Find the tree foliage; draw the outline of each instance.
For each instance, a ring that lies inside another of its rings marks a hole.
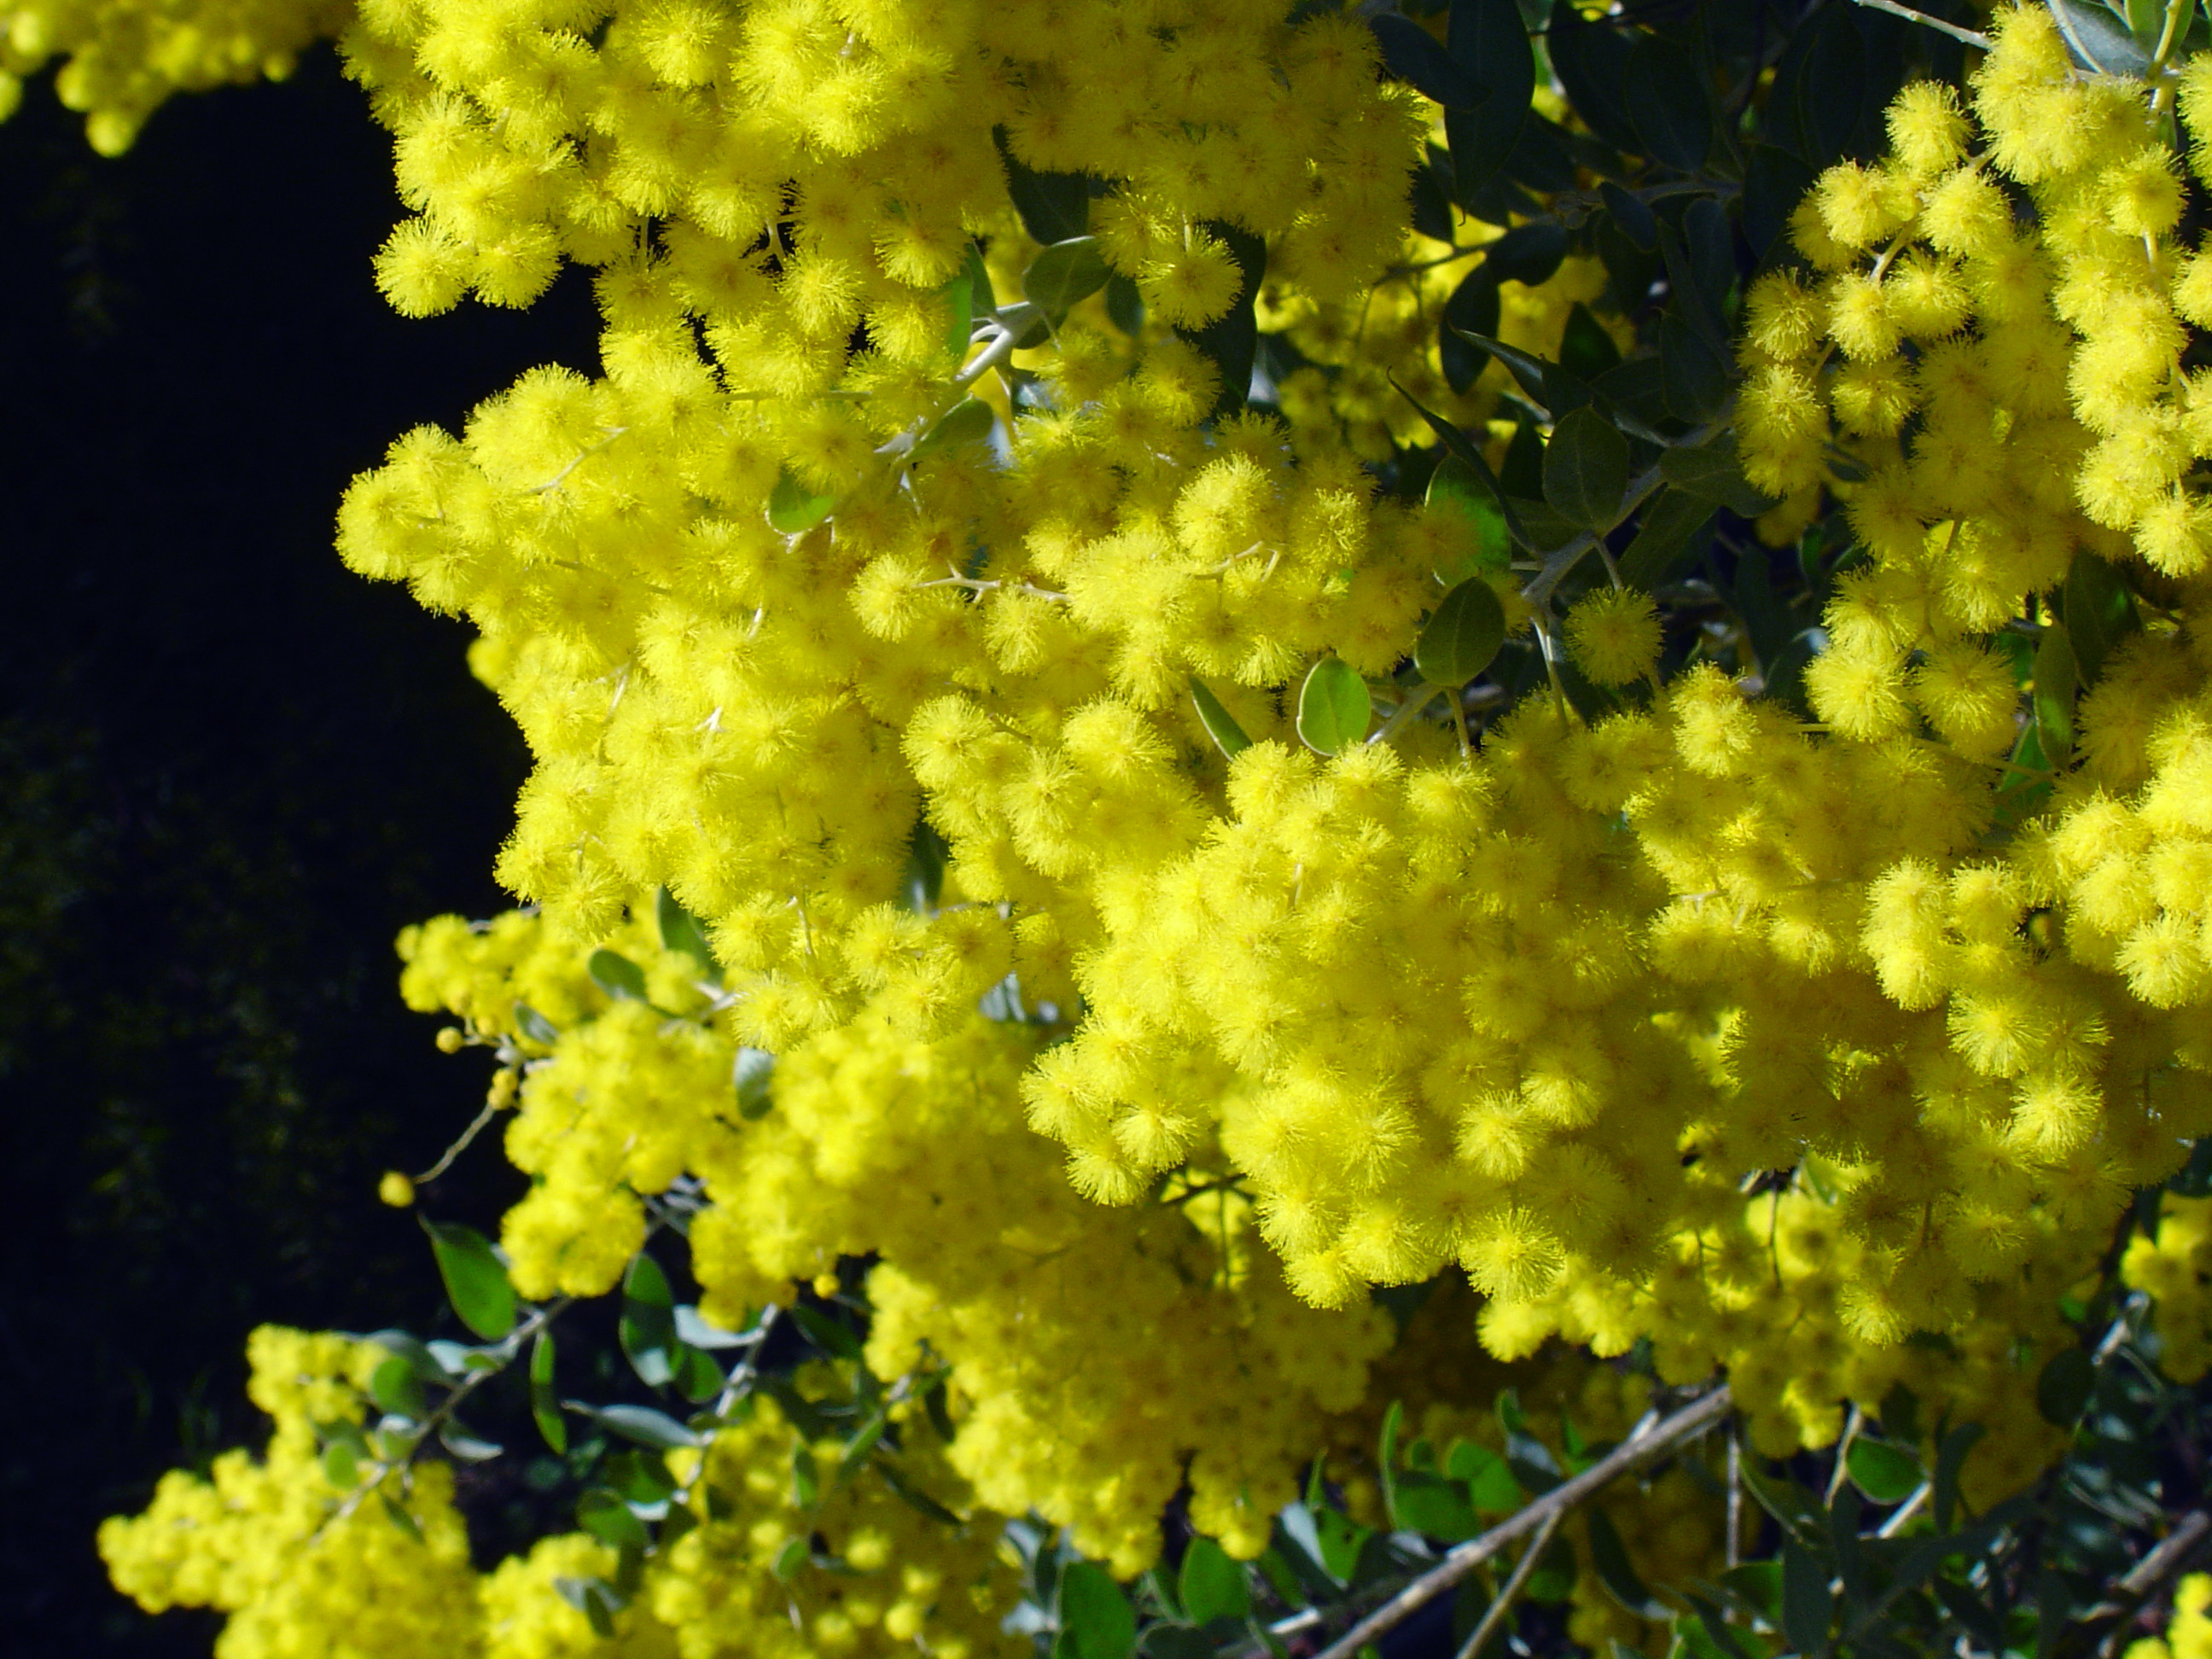
[[[1687,1653],[2086,1652],[2159,1598],[2208,1524],[2170,1518],[2201,1457],[2204,1139],[2212,1133],[2212,768],[2198,328],[2212,326],[2197,243],[2212,75],[2195,8],[2006,7],[1985,21],[1763,0],[1534,15],[1509,0],[1370,16],[1325,5],[539,4],[365,4],[340,46],[394,144],[404,220],[375,263],[402,313],[532,302],[567,262],[596,268],[602,373],[537,368],[449,432],[410,431],[339,508],[340,555],[478,629],[471,664],[519,721],[537,762],[497,870],[526,908],[409,930],[404,994],[498,1064],[483,1115],[532,1185],[498,1235],[433,1224],[434,1255],[471,1342],[260,1335],[255,1387],[277,1437],[101,1534],[116,1581],[142,1601],[220,1605],[232,1644],[544,1653],[594,1640],[685,1654],[1039,1649],[1099,1659],[1358,1644],[1426,1607],[1465,1644]],[[514,1437],[494,1410],[544,1443],[526,1479],[574,1498],[576,1529],[472,1567],[461,1482]],[[635,1385],[566,1390],[560,1334],[599,1304]]]

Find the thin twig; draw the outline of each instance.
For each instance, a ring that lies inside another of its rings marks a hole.
[[[444,1172],[493,1119],[501,1109],[489,1101],[457,1139],[447,1148],[443,1155],[426,1171],[410,1179],[419,1187],[434,1180]]]
[[[1733,1407],[1731,1390],[1725,1382],[1638,1437],[1632,1437],[1590,1468],[1534,1500],[1490,1531],[1451,1549],[1440,1562],[1358,1621],[1315,1659],[1352,1659],[1358,1650],[1451,1589],[1479,1566],[1519,1538],[1544,1526],[1547,1521],[1579,1504],[1625,1472],[1711,1429],[1726,1417]]]
[[[1556,1510],[1547,1516],[1497,1596],[1459,1651],[1457,1659],[1475,1659],[1509,1613],[1540,1555],[1545,1552],[1565,1512]]]
[[[1989,36],[1914,9],[1892,0],[1855,0],[1855,3],[1924,26],[1982,51],[1990,51],[1992,43]]]
[[[2052,1650],[2053,1659],[2081,1652],[2094,1642],[2110,1650],[2140,1608],[2190,1564],[2212,1538],[2212,1515],[2200,1509],[2181,1516],[2169,1534],[2112,1587],[2108,1599],[2078,1616],[2072,1630],[2061,1636]]]

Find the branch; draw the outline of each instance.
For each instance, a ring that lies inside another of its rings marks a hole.
[[[1724,1382],[1640,1436],[1635,1435],[1588,1469],[1539,1498],[1491,1530],[1450,1550],[1440,1564],[1412,1582],[1316,1656],[1316,1659],[1352,1659],[1362,1646],[1373,1641],[1451,1589],[1479,1566],[1521,1536],[1556,1523],[1556,1519],[1626,1471],[1715,1427],[1733,1408],[1730,1388]]]
[[[2172,1578],[2188,1566],[2212,1537],[2212,1514],[2199,1509],[2181,1517],[2170,1534],[2112,1586],[2110,1598],[2078,1616],[2072,1629],[2053,1646],[2053,1659],[2083,1650],[2094,1642],[2109,1652],[2115,1644],[2113,1640],[2136,1613]]]
[[[1990,50],[1991,41],[1989,36],[1911,9],[1893,0],[1855,0],[1855,3],[1907,20],[1935,30],[1967,45],[1984,51]]]
[[[1475,1659],[1507,1616],[1540,1555],[1546,1551],[1565,1511],[1558,1509],[1547,1516],[1498,1595],[1460,1650],[1456,1659]]]

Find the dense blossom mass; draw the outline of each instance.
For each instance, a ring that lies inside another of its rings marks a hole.
[[[531,301],[568,261],[597,271],[602,373],[535,369],[451,433],[411,432],[344,499],[342,556],[477,628],[471,662],[520,724],[536,762],[498,872],[529,908],[482,924],[441,918],[405,937],[405,995],[505,1054],[506,1152],[533,1182],[501,1235],[524,1297],[608,1292],[647,1236],[647,1200],[693,1178],[708,1202],[690,1229],[705,1316],[730,1326],[865,1257],[873,1376],[945,1375],[950,1438],[915,1443],[964,1530],[855,1494],[831,1541],[855,1577],[763,1577],[793,1534],[776,1494],[795,1430],[771,1406],[708,1454],[732,1497],[652,1563],[617,1626],[635,1652],[984,1651],[1000,1644],[988,1519],[1035,1512],[1126,1577],[1152,1564],[1170,1499],[1235,1556],[1255,1557],[1316,1449],[1365,1448],[1393,1399],[1444,1440],[1498,1438],[1465,1401],[1516,1377],[1533,1409],[1619,1435],[1652,1382],[1598,1363],[1643,1350],[1664,1383],[1726,1372],[1757,1450],[1822,1447],[1902,1384],[1940,1419],[1988,1425],[1965,1480],[1977,1505],[2015,1488],[2058,1444],[2021,1377],[2069,1340],[2061,1297],[2094,1276],[2136,1189],[2166,1181],[2212,1126],[2212,514],[2191,471],[2212,450],[2212,384],[2184,356],[2212,315],[2212,260],[2185,236],[2166,86],[2077,76],[2045,11],[2003,9],[1967,93],[1917,82],[1889,110],[1887,155],[1823,173],[1744,301],[1737,441],[1778,544],[1839,502],[1861,552],[1837,576],[1802,711],[1669,637],[1652,597],[1598,574],[1509,569],[1462,514],[1381,492],[1375,465],[1434,440],[1416,402],[1504,451],[1502,364],[1454,389],[1434,318],[1498,230],[1455,211],[1449,244],[1408,228],[1407,186],[1435,110],[1377,69],[1375,37],[1356,16],[1254,0],[1115,5],[366,0],[342,47],[393,140],[405,220],[375,265],[401,312]],[[600,1546],[580,1534],[473,1575],[445,1490],[418,1479],[405,1537],[316,1462],[307,1419],[361,1414],[357,1357],[264,1335],[255,1386],[280,1428],[262,1464],[235,1456],[102,1535],[118,1582],[142,1600],[231,1609],[225,1659],[289,1651],[566,1653],[589,1626],[548,1587]],[[1596,698],[1567,698],[1557,669],[1468,741],[1461,696],[1427,703],[1391,678],[1446,592],[1469,580]],[[2204,1366],[2203,1218],[2183,1204],[2124,1257],[2183,1370]],[[1643,1554],[1717,1577],[1719,1508],[1679,1474],[1614,1519]],[[1503,283],[1498,337],[1553,356],[1577,307],[1607,313],[1597,263],[1570,256],[1539,283]],[[1368,741],[1302,742],[1298,686],[1332,658],[1401,702]],[[1252,408],[1219,368],[1240,316],[1301,362]],[[1037,232],[1052,218],[1104,266],[1082,298],[1054,304]],[[1650,1638],[1583,1573],[1577,1639]],[[775,1057],[771,1107],[740,1112],[729,1081],[748,1050]],[[1463,1274],[1401,1331],[1370,1291]],[[712,959],[669,946],[653,919],[658,890],[703,923]],[[2212,132],[2212,58],[2179,81],[2185,131]],[[388,1638],[351,1626],[378,1597],[421,1620]],[[611,950],[642,975],[627,991],[588,964]],[[276,1570],[307,1539],[329,1577]]]

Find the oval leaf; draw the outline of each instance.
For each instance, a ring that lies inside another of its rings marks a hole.
[[[1061,1575],[1059,1595],[1060,1621],[1064,1634],[1073,1638],[1073,1651],[1080,1659],[1130,1659],[1135,1647],[1136,1625],[1134,1612],[1123,1591],[1103,1566],[1080,1559],[1067,1565]]]
[[[638,964],[617,951],[603,948],[593,951],[587,961],[587,971],[593,982],[608,995],[617,1000],[648,1001],[644,973]]]
[[[1443,44],[1412,20],[1394,13],[1376,13],[1368,21],[1377,39],[1386,71],[1439,104],[1453,109],[1474,110],[1482,100],[1483,90],[1470,73],[1448,52]]]
[[[1497,594],[1486,579],[1476,575],[1459,583],[1447,593],[1421,631],[1414,647],[1414,663],[1425,678],[1433,684],[1455,687],[1465,684],[1489,665],[1503,645],[1506,622]]]
[[[1613,527],[1628,483],[1628,453],[1626,440],[1604,417],[1590,408],[1573,410],[1559,419],[1542,459],[1542,489],[1546,501],[1569,521],[1583,530],[1601,533]]]
[[[2094,1387],[2094,1366],[2090,1356],[2081,1349],[2069,1347],[2060,1351],[2041,1369],[2036,1386],[2037,1404],[2045,1419],[2056,1426],[2070,1429],[2086,1407]]]
[[[915,442],[910,453],[919,456],[983,439],[990,434],[997,416],[989,405],[975,398],[965,398],[937,418]]]
[[[1927,1477],[1919,1459],[1909,1448],[1893,1443],[1861,1437],[1853,1439],[1845,1455],[1849,1477],[1869,1498],[1879,1504],[1900,1503],[1918,1489]]]
[[[691,957],[704,975],[719,979],[720,969],[702,924],[678,902],[665,886],[656,895],[656,918],[664,948]]]
[[[1077,303],[1103,288],[1112,274],[1094,237],[1083,236],[1056,243],[1043,249],[1030,264],[1022,278],[1024,295],[1057,323]]]
[[[1649,155],[1666,166],[1692,172],[1704,164],[1711,145],[1713,118],[1710,89],[1690,51],[1676,40],[1656,33],[1643,35],[1630,53],[1626,85],[1626,111]]]
[[[623,1300],[617,1330],[619,1344],[640,1379],[653,1389],[665,1386],[672,1380],[678,1359],[672,1294],[665,1274],[650,1255],[641,1250],[632,1260],[623,1281]]]
[[[1609,1516],[1593,1504],[1587,1512],[1589,1537],[1593,1566],[1608,1592],[1629,1612],[1639,1619],[1661,1621],[1671,1616],[1672,1610],[1656,1598],[1635,1571],[1625,1545]]]
[[[394,1355],[380,1362],[371,1377],[370,1393],[379,1407],[387,1413],[419,1420],[425,1413],[425,1402],[419,1377],[407,1358]]]
[[[1426,513],[1463,527],[1470,541],[1469,550],[1448,574],[1450,580],[1461,580],[1480,569],[1504,570],[1510,566],[1511,538],[1496,498],[1486,484],[1456,456],[1447,454],[1432,471],[1424,500]]]
[[[1194,677],[1191,681],[1193,700],[1202,725],[1224,757],[1232,760],[1250,745],[1250,740],[1219,700],[1203,683]]]
[[[541,1328],[533,1341],[529,1368],[529,1389],[532,1418],[547,1445],[557,1455],[566,1454],[568,1441],[554,1390],[556,1351],[550,1328]]]
[[[828,517],[834,506],[834,496],[817,493],[787,470],[781,473],[769,501],[767,516],[773,528],[787,535],[799,534],[817,526]]]
[[[1481,97],[1474,109],[1446,109],[1446,135],[1453,161],[1456,196],[1462,205],[1468,205],[1500,170],[1525,125],[1534,88],[1534,56],[1517,0],[1457,0],[1448,15],[1446,44],[1449,54],[1478,88]]]
[[[619,1495],[605,1487],[594,1487],[583,1493],[577,1503],[577,1522],[582,1529],[601,1541],[617,1548],[627,1547],[643,1549],[652,1542],[646,1526]]]
[[[440,1272],[455,1312],[470,1329],[489,1341],[505,1337],[516,1325],[517,1301],[505,1268],[487,1237],[465,1225],[437,1224],[424,1220],[422,1224],[431,1240]]]
[[[733,1066],[733,1079],[739,1115],[744,1121],[755,1121],[765,1115],[772,1104],[770,1085],[775,1065],[775,1056],[764,1050],[747,1046],[739,1048]]]
[[[1334,755],[1364,738],[1371,713],[1371,698],[1364,682],[1355,670],[1338,658],[1330,657],[1316,663],[1301,688],[1297,720],[1297,736],[1310,747],[1325,755]]]
[[[599,1407],[572,1401],[564,1402],[566,1408],[592,1419],[615,1433],[635,1443],[663,1450],[695,1448],[703,1443],[700,1435],[665,1413],[647,1407],[623,1404]]]
[[[1249,1589],[1243,1567],[1211,1539],[1194,1535],[1184,1553],[1177,1586],[1186,1617],[1194,1625],[1202,1626],[1218,1618],[1243,1618],[1250,1610]]]

